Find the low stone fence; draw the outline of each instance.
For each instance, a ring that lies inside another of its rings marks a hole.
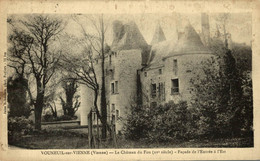
[[[42,128],[45,129],[49,129],[49,128],[53,129],[60,128],[65,129],[69,128],[68,129],[76,127],[81,128],[79,127],[83,128],[83,126],[80,126],[80,121],[78,120],[70,120],[68,121],[62,121],[46,122],[42,122]]]
[[[42,122],[42,129],[59,129],[72,131],[80,133],[88,133],[88,125],[84,125],[82,126],[80,125],[80,121],[76,120],[71,120],[69,121],[60,121],[46,122]],[[93,125],[94,128],[97,127],[97,125]],[[99,125],[100,128],[102,126],[100,125]]]
[[[78,120],[70,120],[68,121],[60,121],[46,122],[42,122],[42,126],[43,130],[45,128],[56,128],[69,129],[73,129],[88,128],[88,125],[80,125],[80,121]],[[98,125],[94,124],[93,127],[95,127]],[[103,125],[99,125],[100,128]]]

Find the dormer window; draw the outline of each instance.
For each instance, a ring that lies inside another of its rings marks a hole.
[[[147,77],[147,72],[144,72],[144,76]]]

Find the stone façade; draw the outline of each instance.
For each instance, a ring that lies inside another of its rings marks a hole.
[[[156,104],[162,104],[171,101],[177,102],[181,100],[189,102],[191,98],[189,80],[194,76],[191,71],[196,70],[200,68],[191,68],[194,66],[199,64],[201,62],[216,56],[203,43],[199,35],[189,23],[184,28],[184,32],[179,36],[177,41],[169,40],[165,40],[165,36],[159,24],[157,27],[152,42],[152,46],[148,45],[142,35],[137,26],[133,21],[123,25],[119,20],[113,23],[114,35],[114,40],[111,46],[111,50],[106,55],[105,64],[106,86],[107,108],[108,122],[112,121],[110,116],[114,115],[116,119],[116,126],[117,131],[122,130],[124,121],[127,115],[127,111],[130,106],[137,97],[141,98],[142,104],[152,106]],[[85,86],[81,86],[81,100],[80,115],[81,125],[87,125],[87,115],[93,106],[93,92]],[[98,83],[101,84],[101,60],[97,59],[95,66],[95,70],[98,76]],[[100,105],[100,97],[99,95],[98,105]],[[201,34],[205,36],[210,34]]]

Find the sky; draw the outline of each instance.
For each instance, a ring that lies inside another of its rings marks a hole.
[[[111,45],[113,40],[113,34],[112,25],[113,21],[118,20],[126,23],[130,21],[134,21],[137,25],[140,31],[144,37],[147,43],[150,44],[157,25],[159,23],[165,35],[167,40],[177,41],[177,27],[179,32],[182,30],[185,22],[189,21],[194,28],[199,34],[201,31],[201,13],[186,14],[184,13],[176,13],[172,12],[174,13],[162,14],[147,13],[141,14],[104,14],[104,22],[107,27],[106,35],[105,36],[105,40],[108,45]],[[227,32],[231,33],[232,38],[233,42],[240,43],[244,43],[250,46],[252,37],[252,15],[249,13],[231,13],[226,24],[226,28]],[[97,34],[95,29],[91,20],[97,21],[100,15],[93,15],[87,14],[83,15],[57,14],[52,14],[48,16],[60,18],[67,24],[63,32],[64,33],[77,37],[82,38],[83,34],[81,26],[82,25],[85,31],[86,31],[90,34]],[[209,13],[210,34],[214,35],[216,31],[216,24],[221,24],[215,19],[221,15],[218,13]],[[74,43],[65,42],[69,40],[64,40],[63,45],[70,49],[71,51],[80,52],[79,45]],[[8,15],[12,17],[17,20],[24,20],[27,15],[18,14],[16,15]],[[75,22],[75,16],[78,19]],[[220,29],[220,32],[224,31]]]
[[[107,44],[111,45],[113,38],[112,23],[115,19],[121,21],[124,23],[131,21],[135,21],[140,30],[148,44],[150,44],[157,24],[160,24],[165,34],[167,40],[177,39],[177,25],[178,26],[178,30],[182,30],[182,25],[178,25],[177,22],[183,22],[188,20],[198,33],[201,32],[201,13],[193,14],[185,14],[173,13],[171,14],[122,14],[108,15],[104,15],[104,20],[108,27],[106,34],[106,40]],[[231,13],[226,25],[227,32],[231,33],[233,42],[241,43],[251,44],[252,34],[252,19],[251,14],[247,13]],[[77,36],[82,36],[82,30],[79,24],[75,22],[71,15],[62,15],[63,19],[68,23],[64,31],[69,34]],[[98,15],[79,15],[78,20],[84,27],[87,32],[92,33],[96,33],[93,27],[92,23],[89,19],[90,16],[93,19],[98,18]],[[216,13],[214,14],[209,14],[210,30],[211,35],[214,35],[216,30],[216,24],[220,23],[215,19],[220,15]]]

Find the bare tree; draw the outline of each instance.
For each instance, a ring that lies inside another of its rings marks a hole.
[[[227,27],[226,27],[230,17],[230,14],[226,13],[221,13],[223,14],[220,14],[215,18],[218,23],[217,26],[219,26],[219,29],[222,30],[223,34],[222,32],[224,39],[224,47],[227,48],[228,48],[228,40],[227,35],[228,37]]]
[[[23,31],[19,31],[14,25],[14,20],[10,19],[8,19],[9,27],[11,27],[12,31],[8,36],[8,41],[9,45],[8,50],[8,67],[13,68],[15,72],[14,75],[15,75],[19,78],[16,78],[22,80],[26,81],[26,85],[23,87],[25,87],[30,98],[30,104],[32,105],[34,101],[32,94],[29,88],[28,68],[27,64],[27,60],[26,51],[28,50],[32,43],[32,37],[25,32]]]
[[[51,92],[49,95],[45,96],[44,101],[44,105],[45,107],[43,108],[47,109],[50,108],[52,113],[52,116],[55,118],[57,118],[58,114],[57,116],[57,110],[55,100],[55,92]]]
[[[44,108],[46,109],[50,109],[52,114],[53,118],[57,118],[58,115],[57,110],[56,103],[58,98],[57,96],[61,95],[62,91],[60,90],[59,89],[60,82],[62,82],[62,77],[60,73],[58,72],[56,72],[53,76],[53,77],[49,82],[47,88],[45,89],[44,104]]]
[[[80,21],[77,14],[71,17],[80,25],[80,26],[82,30],[85,40],[92,51],[93,50],[101,59],[101,78],[102,76],[101,83],[101,105],[100,103],[101,109],[101,117],[100,117],[102,125],[102,139],[106,139],[107,133],[107,106],[106,95],[105,76],[105,34],[108,26],[106,25],[105,25],[104,21],[103,14],[96,19],[92,17],[84,16],[84,18],[90,22],[96,32],[96,34],[97,35],[88,33]]]
[[[61,63],[60,62],[61,67],[65,69],[68,73],[67,80],[76,80],[77,82],[86,86],[94,92],[94,107],[97,114],[98,118],[101,118],[101,115],[98,109],[98,104],[97,104],[100,88],[97,80],[97,76],[94,67],[95,58],[94,60],[93,55],[91,48],[85,48],[80,55],[75,55],[71,54],[71,52],[65,49],[65,50],[69,52],[64,52],[62,56]],[[68,38],[72,40],[72,37]],[[82,41],[76,41],[79,42],[84,42]]]
[[[20,20],[18,24],[19,28],[13,29],[14,34],[16,32],[20,37],[18,41],[22,47],[17,54],[14,51],[10,59],[13,65],[8,65],[13,68],[20,73],[24,73],[25,71],[33,77],[35,82],[36,92],[35,102],[33,102],[35,115],[35,129],[40,130],[41,128],[41,121],[42,111],[44,103],[44,99],[46,87],[56,70],[57,65],[59,60],[60,53],[51,48],[51,44],[54,44],[55,39],[63,29],[64,26],[62,21],[52,17],[44,15],[38,15],[34,16],[28,17],[24,20]]]

